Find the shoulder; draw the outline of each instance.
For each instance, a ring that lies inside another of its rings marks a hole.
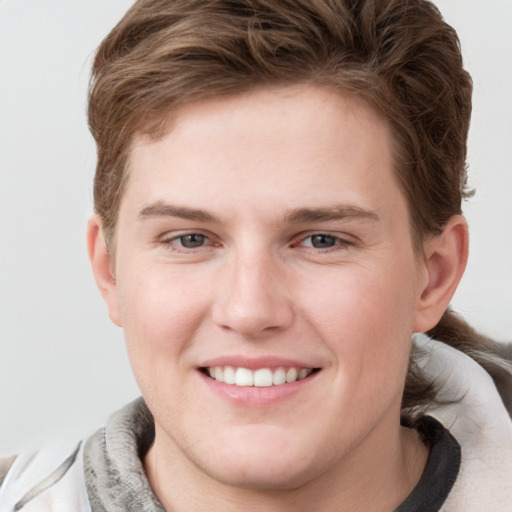
[[[0,489],[6,476],[16,459],[16,456],[10,456],[12,457],[0,458]]]
[[[91,512],[92,507],[96,510],[148,510],[163,511],[146,478],[140,457],[154,440],[154,424],[153,419],[143,400],[138,399],[111,415],[105,425],[81,442],[61,442],[48,445],[39,451],[23,453],[5,463],[3,482],[0,486],[0,512],[39,512],[46,509],[55,512]]]
[[[512,453],[512,421],[493,379],[484,369],[469,356],[452,347],[424,336],[415,336],[414,343],[420,354],[420,364],[428,377],[433,380],[438,388],[437,402],[428,413],[442,424],[458,442],[461,448],[461,464],[457,479],[443,510],[471,512],[486,510],[501,512],[509,511],[512,500],[512,458],[504,455]]]
[[[90,512],[83,472],[82,456],[83,452],[83,441],[72,445],[50,445],[38,451],[23,453],[14,458],[2,461],[2,469],[0,493],[0,508],[1,512],[19,511],[26,512],[45,510],[51,510],[55,512]]]

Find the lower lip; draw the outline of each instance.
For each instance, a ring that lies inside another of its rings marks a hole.
[[[225,399],[239,406],[252,407],[259,408],[276,404],[289,398],[303,390],[309,386],[320,372],[314,372],[307,377],[298,381],[293,382],[280,385],[264,387],[250,386],[240,386],[232,385],[220,382],[213,379],[200,372],[198,372],[207,386],[215,393]]]

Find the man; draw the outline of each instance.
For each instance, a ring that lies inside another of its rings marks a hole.
[[[508,510],[511,465],[501,454],[512,447],[512,422],[488,373],[457,347],[484,364],[507,386],[508,368],[490,341],[476,335],[447,309],[466,265],[468,242],[467,227],[459,206],[464,195],[466,140],[470,114],[471,80],[463,68],[456,36],[431,3],[423,1],[249,2],[166,2],[139,0],[101,45],[95,59],[89,109],[90,126],[98,147],[94,215],[88,226],[89,256],[112,321],[124,329],[130,361],[144,398],[112,416],[106,427],[71,451],[39,452],[31,466],[37,477],[24,469],[28,458],[20,455],[5,480],[0,504],[27,511],[60,506],[64,510],[329,510]],[[450,346],[416,334],[430,332]]]

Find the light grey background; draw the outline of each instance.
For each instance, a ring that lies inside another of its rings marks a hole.
[[[93,207],[91,187],[96,154],[85,121],[86,91],[91,58],[96,46],[129,6],[132,0],[0,0],[0,455],[10,454],[57,436],[79,437],[100,425],[108,414],[138,394],[124,350],[122,332],[110,323],[88,266],[84,236],[86,220]],[[453,304],[478,328],[500,340],[512,340],[512,98],[509,91],[512,80],[512,0],[440,0],[436,1],[448,21],[459,31],[467,66],[475,81],[474,112],[469,145],[470,183],[478,192],[465,209],[471,228],[471,255],[468,269]]]

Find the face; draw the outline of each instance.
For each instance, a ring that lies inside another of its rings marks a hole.
[[[156,450],[185,467],[230,485],[291,488],[325,473],[340,471],[349,462],[378,457],[398,429],[401,401],[417,307],[425,279],[425,270],[413,251],[407,205],[394,176],[391,134],[388,124],[362,102],[319,87],[263,89],[235,97],[197,102],[181,108],[173,117],[168,134],[156,141],[140,137],[133,144],[128,182],[119,213],[115,260],[115,294],[108,302],[112,318],[124,328],[129,355],[138,383],[156,422]]]

